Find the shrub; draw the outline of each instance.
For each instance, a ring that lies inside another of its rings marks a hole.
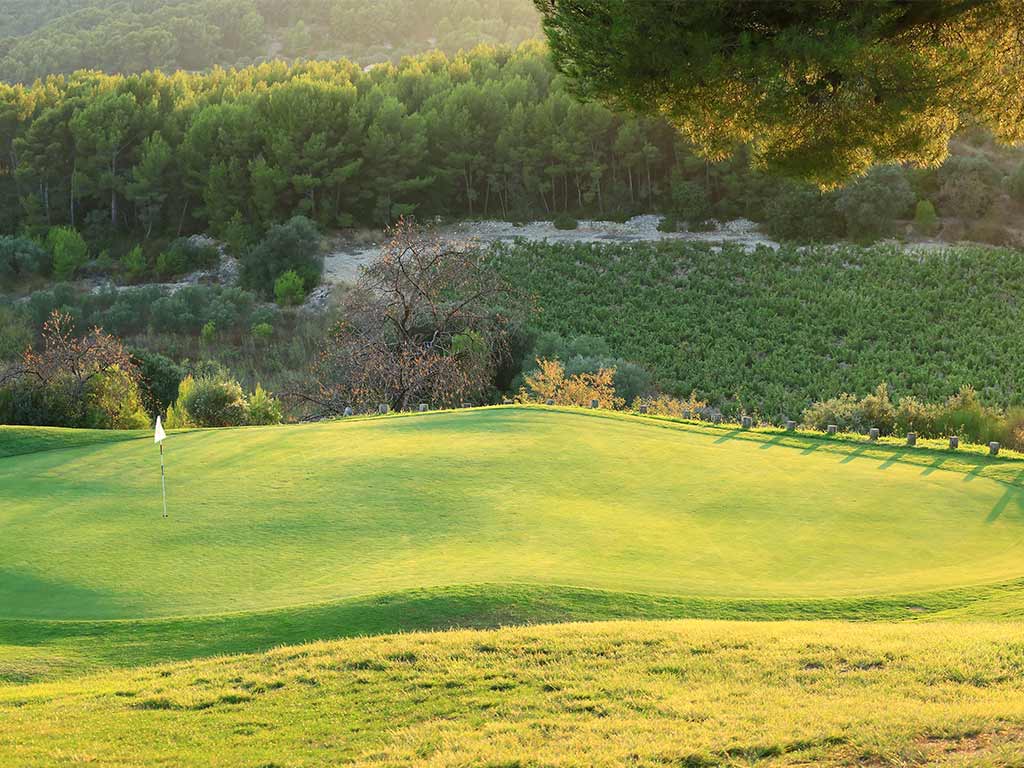
[[[253,338],[259,341],[266,341],[272,338],[274,334],[274,328],[270,323],[262,322],[253,325],[251,331]]]
[[[138,383],[118,367],[114,366],[90,381],[86,394],[87,406],[85,427],[96,429],[139,430],[148,428],[150,420],[142,401],[142,397]]]
[[[293,269],[281,275],[276,281],[274,287],[275,299],[278,305],[284,307],[297,306],[303,303],[305,296],[304,282],[301,276]]]
[[[709,407],[707,402],[697,398],[696,393],[692,393],[687,400],[675,398],[662,394],[656,396],[639,398],[635,399],[632,406],[633,410],[637,411],[646,406],[648,414],[682,418],[688,411],[691,415],[705,411]]]
[[[121,262],[122,268],[127,276],[132,280],[136,280],[142,277],[148,271],[148,262],[141,246],[137,245],[122,257]]]
[[[282,411],[280,402],[258,384],[248,401],[249,409],[249,423],[255,426],[276,425],[282,422]]]
[[[682,231],[682,227],[677,217],[673,213],[662,217],[657,227],[658,231],[665,233],[674,233]]]
[[[845,233],[843,218],[837,214],[833,195],[824,193],[810,185],[791,182],[780,186],[765,207],[765,223],[768,233],[775,239],[802,242],[825,241],[833,240]]]
[[[9,307],[0,305],[0,363],[13,360],[26,350],[32,344],[33,334],[27,319],[20,313]]]
[[[687,222],[691,229],[700,222],[706,221],[711,214],[711,203],[704,185],[696,182],[684,179],[674,173],[672,181],[672,200],[674,213],[681,219]]]
[[[202,427],[230,427],[247,425],[249,418],[249,409],[242,389],[237,381],[220,379],[198,379],[190,384],[184,396],[179,399],[177,408],[183,408],[191,424]]]
[[[615,373],[615,369],[602,369],[596,373],[583,373],[567,377],[561,361],[537,359],[538,369],[525,377],[525,385],[518,394],[516,400],[523,403],[534,402],[544,403],[550,399],[557,405],[569,405],[583,407],[590,407],[593,400],[597,400],[600,408],[609,409],[621,408],[624,404],[624,400],[616,395],[613,383]]]
[[[863,430],[863,423],[860,410],[860,402],[855,396],[848,394],[843,394],[835,398],[815,403],[805,410],[802,416],[803,423],[807,428],[825,432],[828,425],[836,425],[841,431],[854,432]]]
[[[157,257],[157,272],[164,277],[170,277],[200,270],[211,269],[218,264],[220,257],[217,247],[210,242],[195,238],[178,238],[168,248]]]
[[[844,217],[848,236],[859,241],[869,241],[893,234],[895,220],[903,217],[914,203],[915,195],[902,169],[897,166],[881,166],[873,169],[865,176],[838,193],[836,208]]]
[[[896,421],[896,410],[891,401],[887,385],[883,383],[878,386],[875,391],[864,398],[860,404],[860,417],[864,426],[869,429],[876,428],[884,435],[892,434]]]
[[[555,216],[553,220],[553,225],[556,229],[569,231],[578,229],[579,223],[577,219],[568,213],[563,213]]]
[[[1024,203],[1024,162],[1021,162],[1008,178],[1007,187],[1009,193],[1012,199],[1019,203]]]
[[[191,374],[184,377],[178,386],[176,402],[172,405],[168,406],[165,423],[166,429],[183,429],[197,426],[190,419],[185,404],[189,397],[195,384],[195,378]]]
[[[984,443],[1001,440],[1004,431],[1003,422],[998,413],[983,406],[980,402],[974,389],[970,387],[963,387],[958,394],[952,397],[942,406],[937,409],[934,424],[934,436],[943,436],[958,435],[969,442]]]
[[[911,397],[900,399],[895,414],[895,430],[897,434],[905,435],[912,432],[924,437],[936,437],[935,430],[935,421],[936,415],[934,406],[922,403]]]
[[[185,376],[185,369],[166,356],[148,350],[134,349],[131,353],[139,368],[144,401],[150,406],[155,413],[164,413],[178,396],[179,384]]]
[[[968,240],[995,246],[1009,246],[1014,244],[1014,236],[1002,222],[992,218],[986,218],[979,221],[972,222],[968,225],[965,235]]]
[[[294,271],[302,278],[304,286],[311,288],[319,283],[323,268],[323,260],[320,254],[320,236],[315,224],[305,217],[296,216],[285,224],[273,226],[259,244],[245,253],[241,260],[240,275],[242,283],[268,297],[272,296],[276,279],[288,271]]]
[[[954,215],[966,219],[975,219],[984,216],[992,206],[1000,185],[1000,175],[993,165],[983,158],[967,157],[951,157],[940,170],[943,180],[939,195],[940,204],[944,215]]]
[[[51,254],[32,240],[22,237],[0,236],[0,283],[7,284],[35,275],[46,275],[52,270],[53,262]]]
[[[200,338],[203,344],[210,344],[215,340],[217,329],[216,323],[212,321],[208,321],[203,326],[200,333]]]
[[[915,211],[914,224],[915,231],[920,235],[924,237],[931,237],[935,235],[939,228],[939,220],[933,204],[927,200],[922,200],[917,203]]]
[[[50,230],[47,236],[46,246],[53,258],[53,269],[54,275],[58,280],[65,281],[73,279],[79,270],[86,264],[88,257],[88,247],[85,241],[77,231],[69,227],[55,227]]]

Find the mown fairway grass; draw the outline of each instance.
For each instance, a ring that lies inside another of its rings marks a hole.
[[[0,472],[0,684],[57,677],[100,666],[131,665],[268,649],[278,644],[407,630],[617,618],[1010,618],[1024,616],[1024,521],[1020,461],[694,425],[587,412],[524,408],[496,408],[293,427],[180,433],[167,442],[171,520],[160,520],[158,452],[149,440],[104,441],[53,451],[54,432],[0,431]]]
[[[749,766],[753,765],[968,766],[1017,766],[1024,760],[1024,625],[931,624],[737,623],[688,621],[548,626],[490,631],[380,637],[280,649],[265,655],[186,663],[46,684],[0,687],[0,766],[30,768],[72,765],[137,766],[491,766]]]

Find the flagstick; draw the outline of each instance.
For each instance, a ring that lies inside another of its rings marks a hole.
[[[161,476],[163,496],[163,518],[168,519],[166,489],[166,484],[164,462],[164,453],[163,444],[161,441],[160,446],[161,468]]]

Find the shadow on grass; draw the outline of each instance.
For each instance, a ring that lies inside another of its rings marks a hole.
[[[774,447],[782,443],[786,437],[786,433],[780,433],[774,437],[770,440],[761,444],[760,447],[761,450],[766,450]]]
[[[1017,484],[1008,485],[1003,495],[994,506],[986,519],[986,524],[991,524],[997,521],[1003,514],[1009,506],[1011,502],[1016,502],[1018,509],[1024,509],[1024,492]],[[1024,471],[1017,475],[1015,483],[1020,483],[1024,478]]]
[[[933,462],[922,471],[922,476],[928,476],[932,474],[936,471],[942,468],[942,466],[947,460],[948,456],[938,456]]]
[[[739,429],[733,429],[720,437],[714,441],[714,444],[721,444],[732,440],[737,438],[743,431]]]
[[[897,450],[884,462],[879,467],[880,470],[886,470],[898,463],[903,462],[908,452],[909,451],[905,450]]]
[[[868,450],[869,446],[866,444],[862,444],[842,459],[841,464],[847,464],[852,462],[863,455]]]

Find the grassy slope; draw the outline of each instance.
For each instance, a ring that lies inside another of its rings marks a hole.
[[[0,426],[0,459],[36,453],[73,448],[81,448],[150,437],[149,433],[127,432],[118,432],[106,430],[82,430],[42,427]]]
[[[0,507],[0,606],[0,681],[23,682],[108,665],[129,665],[266,649],[278,644],[394,631],[610,618],[1007,618],[1024,613],[1024,585],[1018,565],[1021,518],[1020,462],[894,447],[578,412],[496,409],[291,428],[173,435],[169,448],[173,520],[160,521],[154,448],[139,441],[0,460],[0,482],[14,502]],[[182,618],[116,621],[101,619],[164,614]],[[777,590],[746,588],[746,580]]]
[[[274,608],[412,589],[486,583],[518,583],[713,598],[830,598],[932,591],[1024,577],[1020,547],[1024,529],[1020,488],[990,479],[981,461],[969,475],[943,470],[934,456],[923,470],[887,448],[884,461],[848,444],[843,454],[821,451],[822,440],[786,445],[784,435],[758,444],[725,429],[714,433],[637,420],[512,408],[343,424],[189,433],[168,442],[170,522],[160,520],[158,459],[153,444],[143,441],[17,457],[0,461],[0,483],[6,490],[0,542],[0,601],[5,619],[110,619],[180,616]],[[992,462],[1012,478],[1024,464]]]
[[[683,622],[551,626],[499,631],[395,636],[280,649],[268,654],[129,671],[53,684],[0,688],[0,766],[122,765],[227,766],[427,765],[436,766],[683,766],[819,764],[1005,766],[1024,762],[1024,649],[1021,625],[964,625],[951,634],[947,626]]]

